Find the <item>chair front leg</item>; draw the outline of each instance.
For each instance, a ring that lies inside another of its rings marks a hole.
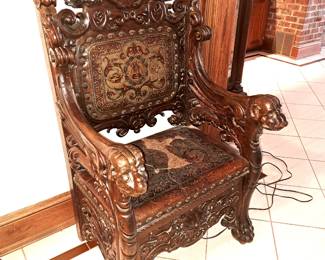
[[[115,215],[117,226],[118,243],[117,248],[117,260],[133,260],[137,259],[138,246],[137,239],[137,227],[133,207],[131,201],[131,197],[139,197],[147,191],[147,183],[148,177],[145,169],[143,156],[140,150],[133,146],[129,145],[122,150],[116,149],[110,154],[111,170],[112,194],[115,207]]]
[[[240,242],[243,243],[251,242],[254,236],[253,227],[249,215],[249,207],[251,198],[261,174],[262,156],[259,142],[263,129],[274,130],[272,131],[280,130],[288,124],[285,117],[282,112],[280,102],[276,97],[268,95],[257,95],[249,98],[249,103],[247,116],[248,120],[246,122],[242,131],[234,130],[236,131],[241,155],[249,162],[250,171],[248,175],[245,177],[242,188],[242,196],[234,219],[226,218],[224,222],[225,226],[231,228],[233,236]]]
[[[130,197],[119,192],[115,186],[114,191],[114,199],[116,211],[115,215],[117,224],[118,245],[117,248],[117,260],[135,260],[137,256],[138,248],[137,237],[137,233],[136,222],[133,209],[131,203],[131,197]]]
[[[241,243],[247,243],[252,241],[254,237],[254,229],[251,221],[249,215],[249,207],[251,199],[257,183],[259,179],[261,174],[261,170],[262,156],[259,141],[261,130],[255,129],[256,133],[252,136],[254,137],[248,139],[243,137],[239,140],[241,147],[241,154],[244,158],[248,160],[249,164],[249,174],[246,175],[243,181],[242,190],[242,194],[239,201],[234,215],[230,217],[226,217],[223,221],[222,224],[227,227],[230,228],[235,239],[236,239]]]

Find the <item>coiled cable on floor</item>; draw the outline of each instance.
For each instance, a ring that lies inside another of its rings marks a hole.
[[[290,171],[288,166],[286,162],[280,158],[267,151],[262,151],[263,154],[266,154],[279,161],[285,166],[285,172],[289,175],[285,177],[284,176],[284,172],[275,164],[270,162],[266,162],[262,164],[262,170],[264,166],[269,165],[273,166],[280,173],[280,177],[277,180],[267,183],[266,184],[264,180],[262,180],[256,184],[256,190],[260,193],[264,195],[269,196],[271,197],[271,201],[270,205],[266,208],[249,208],[249,210],[267,210],[271,209],[274,204],[274,199],[275,197],[279,197],[283,198],[290,199],[303,203],[307,203],[313,200],[313,197],[309,194],[299,191],[291,189],[287,189],[279,188],[277,185],[292,178],[294,174]],[[275,192],[279,191],[297,194],[302,195],[307,197],[307,199],[303,200],[297,198],[293,196],[289,196],[281,195]],[[219,232],[215,235],[208,237],[203,237],[203,239],[212,239],[217,237],[221,235],[227,228],[224,228]],[[271,193],[261,191],[259,187],[260,186],[264,186],[266,190],[267,187],[272,189]]]

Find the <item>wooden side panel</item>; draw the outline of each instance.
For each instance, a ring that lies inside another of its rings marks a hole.
[[[229,66],[231,62],[236,30],[238,0],[231,0],[227,1],[221,0],[201,0],[202,10],[204,15],[205,23],[209,25],[212,29],[212,39],[208,42],[204,44],[203,52],[202,53],[207,71],[214,82],[227,89],[228,74]]]
[[[205,23],[212,28],[212,39],[204,44],[202,52],[203,57],[206,69],[211,79],[220,86],[226,89],[227,87],[229,73],[228,72],[232,59],[236,30],[238,1],[234,0],[227,1],[221,0],[201,0],[202,11],[204,15]],[[215,128],[203,125],[202,130],[211,137],[219,137],[217,130]]]
[[[264,42],[264,38],[267,21],[270,2],[270,0],[253,0],[252,5],[252,11],[250,19],[248,36],[247,49],[249,50],[258,48],[262,46]]]
[[[23,247],[72,225],[75,223],[71,197],[69,192],[62,194],[54,197],[50,199],[6,215],[0,218],[0,256],[4,255],[19,248]]]

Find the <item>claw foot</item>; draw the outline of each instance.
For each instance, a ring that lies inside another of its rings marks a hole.
[[[231,231],[234,238],[238,240],[241,244],[252,242],[252,241],[254,237],[254,229],[250,220],[246,221],[248,222],[242,223],[237,222],[235,226]]]
[[[243,222],[237,221],[239,220],[229,219],[223,219],[222,223],[221,224],[226,227],[230,229],[231,229],[232,236],[242,244],[246,243],[253,242],[252,241],[254,237],[254,229],[252,224],[250,220],[249,219]]]

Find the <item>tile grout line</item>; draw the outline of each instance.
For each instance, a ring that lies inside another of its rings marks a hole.
[[[307,189],[316,190],[324,190],[325,188],[323,189],[321,185],[321,188],[310,187],[298,185],[294,185],[290,184],[286,183],[288,184],[277,184],[280,186],[294,187]],[[283,160],[284,159],[291,159],[295,160],[304,161],[309,162],[307,161],[316,162],[324,162],[322,161],[317,161],[305,159],[294,158],[288,157],[278,156],[278,158]],[[272,157],[268,155],[263,155],[263,159],[264,157],[268,158]],[[316,174],[313,171],[314,175]]]
[[[321,227],[310,226],[306,225],[298,224],[290,223],[278,221],[273,221],[273,223],[280,224],[288,225],[293,226],[299,227],[310,228],[320,230],[324,230],[325,232],[325,228]]]
[[[305,151],[307,157],[310,165],[314,173],[314,175],[316,179],[321,190],[321,194],[322,192],[324,199],[325,197],[325,193],[322,189],[322,187],[316,173],[312,163],[311,164],[310,159],[308,153],[307,153],[304,145],[301,139],[299,132],[297,130],[298,135],[299,138]],[[318,98],[318,97],[314,92],[308,81],[305,76],[301,70],[300,68],[299,70],[300,72],[303,77],[308,85],[310,87],[314,94],[320,102],[320,100]],[[293,120],[293,123],[297,131],[296,125],[295,124]],[[324,106],[321,107],[325,110]],[[290,111],[289,112],[290,114]]]
[[[298,135],[294,136],[296,135],[281,134],[273,133],[264,133],[268,135],[283,136],[294,137],[298,137]],[[315,137],[301,136],[303,138],[316,139],[320,139],[325,140],[325,137]],[[307,120],[305,121],[309,121],[311,120]]]
[[[294,121],[293,119],[292,121],[293,125],[298,135],[299,140],[303,148],[305,154],[308,160],[308,162],[313,172],[320,189],[323,196],[325,199],[325,192],[323,191],[318,178],[317,177],[315,170],[310,160],[309,156],[305,147],[302,141],[300,134]],[[289,109],[288,110],[288,112],[292,118],[292,115]],[[300,70],[300,72],[304,78],[305,78],[302,72]],[[280,91],[280,92],[282,96],[282,91]],[[286,102],[285,105],[288,107]]]
[[[278,184],[278,186],[280,186],[293,187],[306,189],[315,190],[321,190],[323,189],[317,188],[315,188],[303,186],[297,185],[283,184]]]
[[[28,259],[25,253],[24,248],[21,248],[23,255],[25,260],[29,260]]]
[[[274,247],[276,255],[277,260],[279,260],[279,258],[277,246],[276,242],[275,233],[274,231],[272,219],[270,209],[268,209],[268,213],[271,227],[273,240],[274,244]],[[264,195],[266,196],[267,206],[270,207],[269,201],[268,199],[268,195]],[[266,187],[264,185],[264,190],[266,194],[267,192]],[[264,184],[265,184],[265,180],[263,179]]]
[[[292,159],[301,160],[305,160],[307,161],[308,159],[306,158],[301,158],[288,156],[278,155],[276,156],[286,159]],[[320,160],[310,159],[309,158],[309,161],[316,162],[325,162],[324,160]],[[265,155],[263,156],[267,156],[269,155]],[[297,135],[296,137],[298,137]]]
[[[316,92],[315,94],[315,92],[309,81],[309,79],[308,81],[304,74],[301,70],[300,68],[299,70],[300,72],[305,81],[311,90],[314,95],[317,99],[320,104],[323,108],[324,110],[325,108],[325,107],[319,98],[317,94]]]
[[[273,219],[272,223],[279,224],[288,225],[297,227],[301,227],[314,229],[319,230],[324,230],[325,232],[325,227],[321,227],[311,226],[299,224],[289,223],[287,222],[275,221]],[[251,218],[251,219],[256,221],[267,222],[267,223],[270,222],[269,220],[253,218]]]

